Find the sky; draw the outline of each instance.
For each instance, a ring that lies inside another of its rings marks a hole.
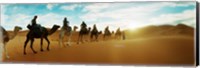
[[[77,26],[79,27],[83,20],[90,27],[91,27],[95,24],[97,25],[97,29],[100,30],[104,30],[105,26],[109,26],[110,30],[115,30],[120,27],[122,30],[125,29],[136,29],[140,27],[151,25],[164,25],[162,24],[176,25],[181,23],[195,28],[196,24],[196,2],[127,2],[125,3],[66,3],[44,4],[5,4],[1,5],[1,25],[7,30],[13,30],[15,25],[16,26],[21,26],[24,30],[28,29],[25,27],[32,22],[31,21],[35,15],[38,15],[37,23],[45,27],[51,28],[54,24],[56,24],[62,26],[64,18],[64,17],[68,17],[67,18],[70,23],[69,26]]]

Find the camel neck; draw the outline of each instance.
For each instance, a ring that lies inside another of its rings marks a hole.
[[[10,37],[10,39],[13,39],[17,34],[19,30],[15,29],[14,28],[14,32]]]

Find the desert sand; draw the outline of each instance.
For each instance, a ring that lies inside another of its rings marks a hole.
[[[49,37],[49,38],[51,42],[50,47],[50,51],[46,50],[47,43],[48,42],[44,41],[43,47],[45,51],[44,52],[40,52],[40,39],[35,40],[34,45],[34,49],[39,53],[35,54],[33,53],[30,48],[30,42],[28,45],[26,51],[27,49],[27,55],[23,55],[23,50],[24,42],[26,38],[26,35],[27,31],[21,31],[14,39],[9,41],[7,45],[8,52],[10,56],[9,60],[4,57],[3,62],[7,62],[26,63],[49,63],[70,64],[114,64],[135,65],[195,65],[194,36],[192,35],[181,35],[177,34],[175,35],[159,36],[147,37],[133,38],[127,37],[127,39],[125,40],[114,40],[112,39],[104,41],[102,39],[100,35],[100,40],[97,42],[87,42],[79,44],[76,44],[77,37],[78,33],[73,34],[71,46],[63,47],[59,47],[58,42],[58,31]]]

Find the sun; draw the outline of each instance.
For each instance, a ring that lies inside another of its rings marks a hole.
[[[126,24],[128,25],[127,28],[127,29],[131,30],[135,30],[143,26],[141,25],[143,24],[135,23],[128,23],[130,24]]]

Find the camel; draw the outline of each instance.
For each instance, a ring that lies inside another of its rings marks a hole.
[[[75,26],[73,28],[73,32],[76,32],[78,28],[79,27]]]
[[[121,39],[125,40],[125,36],[124,32],[120,30],[120,29],[119,27],[116,31],[115,36],[116,39]]]
[[[89,27],[88,29],[87,26],[84,21],[83,21],[81,25],[81,29],[80,30],[78,39],[77,44],[79,44],[80,40],[83,44],[83,39],[82,39],[85,34],[85,36],[89,35],[91,28]]]
[[[43,51],[43,47],[42,49],[43,45],[42,47],[43,43],[43,38],[45,38],[45,40],[46,40],[48,44],[47,48],[48,52],[49,50],[50,41],[48,40],[48,36],[54,33],[60,26],[56,25],[53,26],[50,30],[49,32],[45,27],[39,26],[41,27],[35,26],[31,26],[30,24],[26,27],[31,31],[28,32],[26,38],[27,36],[24,46],[24,55],[26,55],[26,47],[28,42],[31,41],[30,47],[34,53],[34,54],[38,53],[33,49],[33,44],[35,37],[36,39],[39,38],[41,39],[41,46],[40,44],[41,48],[41,51]]]
[[[103,38],[105,40],[111,37],[111,33],[109,29],[109,26],[107,26],[104,31]]]
[[[96,24],[94,24],[93,29],[92,29],[90,37],[91,41],[98,41],[98,35],[102,33],[102,31],[98,31],[96,27]],[[93,39],[93,36],[95,36],[95,39]]]
[[[1,25],[0,28],[2,31],[3,40],[2,38],[3,42],[3,48],[6,55],[6,58],[9,58],[9,56],[7,52],[6,45],[10,40],[14,39],[19,31],[23,29],[22,28],[18,26],[15,26],[13,33],[14,32],[12,35],[9,35],[9,34]]]
[[[119,27],[116,31],[115,36],[116,39],[121,39],[122,35],[120,28]]]
[[[60,32],[59,38],[59,42],[60,48],[63,44],[65,48],[65,46],[63,40],[65,35],[68,36],[68,40],[67,45],[70,46],[70,42],[72,33],[72,29],[71,26],[67,25],[65,26],[63,25]]]
[[[111,35],[112,38],[115,37],[115,32],[113,31],[112,30]]]

